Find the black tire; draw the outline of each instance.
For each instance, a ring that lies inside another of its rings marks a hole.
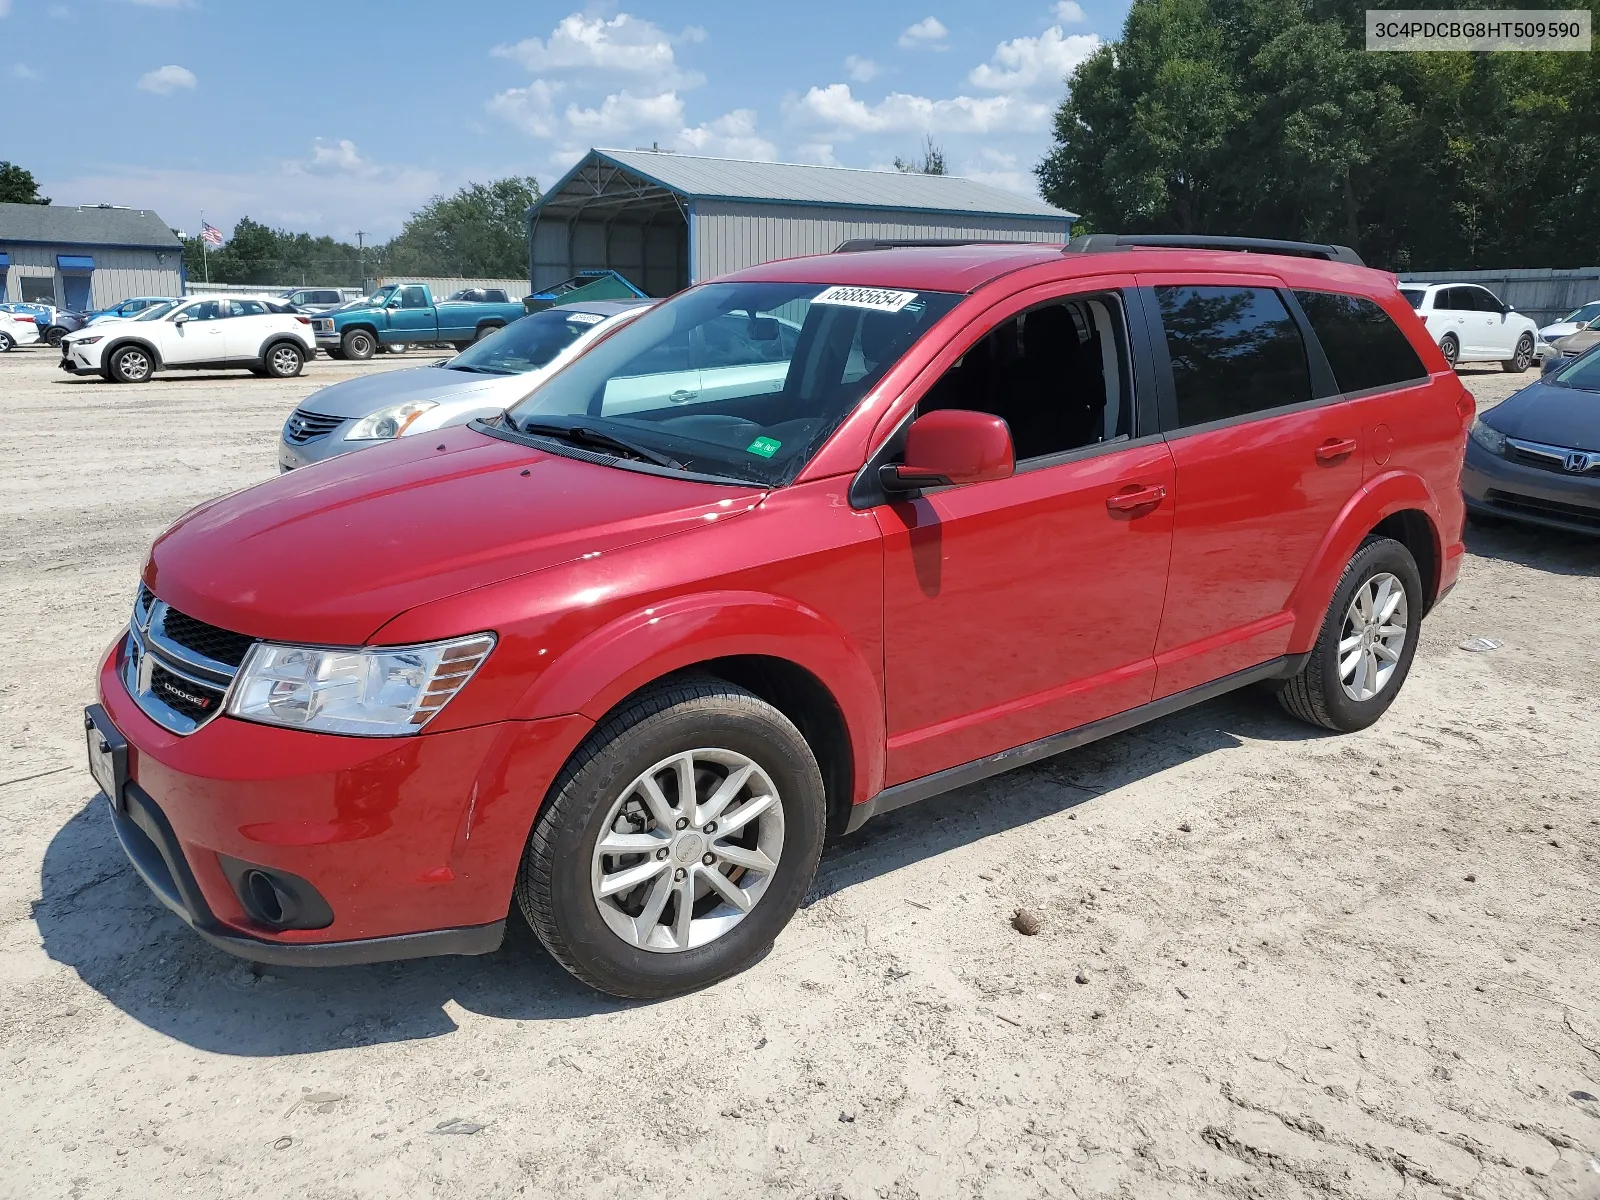
[[[763,955],[796,910],[814,874],[824,840],[827,801],[817,762],[799,730],[779,711],[750,692],[711,677],[690,677],[664,681],[643,691],[595,728],[559,774],[531,833],[516,883],[516,897],[526,918],[550,954],[578,979],[601,991],[624,998],[657,999],[699,989],[745,969]],[[782,854],[764,893],[738,924],[705,944],[681,951],[655,952],[628,943],[608,926],[593,893],[591,874],[595,846],[616,800],[641,773],[677,752],[717,746],[744,755],[766,772],[781,799],[784,826]]]
[[[0,353],[7,353],[16,345],[10,335],[0,330]]]
[[[47,344],[53,347],[58,347],[67,332],[64,328],[51,326],[45,331],[45,340]]]
[[[150,351],[136,344],[127,344],[111,350],[107,370],[109,378],[120,383],[147,383],[152,378],[155,370],[155,363]]]
[[[1277,696],[1288,713],[1313,725],[1341,732],[1352,732],[1370,726],[1380,718],[1402,689],[1416,650],[1424,606],[1420,574],[1413,556],[1403,544],[1388,537],[1368,536],[1348,564],[1336,588],[1310,656],[1298,674],[1286,681]],[[1391,676],[1374,697],[1359,701],[1347,693],[1340,679],[1339,648],[1346,613],[1360,588],[1383,572],[1395,576],[1402,585],[1408,612],[1404,642]]]
[[[1440,340],[1440,348],[1449,366],[1455,368],[1458,364],[1460,353],[1459,341],[1453,333],[1448,333]]]
[[[470,341],[458,341],[451,343],[454,350],[458,353],[462,352],[469,348],[473,343]]]
[[[472,340],[475,343],[496,332],[504,326],[497,324],[486,324],[478,327]]]
[[[330,359],[343,361],[344,357],[342,350],[335,348],[324,348],[323,351]]]
[[[1515,357],[1510,360],[1502,360],[1502,368],[1508,372],[1521,373],[1527,370],[1534,360],[1535,352],[1532,335],[1525,333],[1518,341],[1515,352]]]
[[[269,345],[264,352],[262,370],[268,377],[280,379],[294,378],[302,372],[305,361],[305,353],[302,347],[286,340]]]
[[[345,333],[341,341],[341,356],[348,360],[363,361],[371,359],[377,350],[378,344],[376,337],[369,331],[362,329],[354,329]]]

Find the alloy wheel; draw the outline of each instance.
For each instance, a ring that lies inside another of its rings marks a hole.
[[[605,922],[618,937],[636,948],[654,952],[681,952],[710,943],[736,927],[761,899],[777,871],[784,843],[784,804],[770,776],[751,758],[729,749],[703,748],[674,754],[641,773],[621,792],[608,811],[592,854],[591,881],[593,898]]]
[[[1439,345],[1448,365],[1454,368],[1459,358],[1459,343],[1453,335],[1446,335]]]
[[[1408,633],[1408,607],[1404,586],[1394,574],[1384,572],[1373,576],[1360,586],[1345,612],[1338,649],[1339,676],[1344,693],[1353,701],[1362,702],[1373,699],[1388,685],[1401,658]]]
[[[281,377],[291,377],[299,370],[301,360],[299,355],[293,348],[286,346],[279,346],[273,352],[271,358],[271,365],[274,372]]]
[[[1517,346],[1514,360],[1515,368],[1518,372],[1526,371],[1531,364],[1534,356],[1534,349],[1531,337],[1525,335],[1519,341]]]
[[[119,353],[116,362],[117,368],[121,377],[131,382],[142,381],[150,372],[150,361],[143,352],[129,348]]]

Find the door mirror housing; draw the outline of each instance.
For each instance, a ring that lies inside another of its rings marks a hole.
[[[1552,356],[1545,359],[1541,367],[1541,377],[1551,373],[1560,367],[1563,363],[1563,358],[1560,356]]]
[[[180,326],[190,321],[190,316],[186,313],[179,313],[172,318],[172,324]]]
[[[398,296],[389,300],[386,306],[389,309],[397,309],[401,307],[402,301]]]
[[[908,492],[926,487],[978,483],[1011,477],[1015,470],[1014,448],[1006,421],[989,413],[952,409],[932,412],[915,419],[907,431],[903,464],[886,465],[879,469],[880,485],[888,492]]]

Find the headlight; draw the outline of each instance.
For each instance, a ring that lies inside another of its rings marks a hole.
[[[390,406],[372,413],[358,422],[346,436],[346,440],[386,440],[406,435],[420,416],[438,405],[435,401],[415,400]]]
[[[87,337],[75,338],[71,341],[74,346],[82,346],[91,345],[103,340],[104,335],[95,335]]]
[[[495,646],[494,634],[484,633],[449,641],[412,646],[338,649],[259,643],[249,650],[231,690],[227,713],[241,719],[294,728],[342,734],[393,737],[418,733],[468,681]]]
[[[1481,419],[1475,419],[1470,429],[1470,437],[1485,449],[1496,455],[1503,455],[1506,447],[1506,435],[1485,424]]]

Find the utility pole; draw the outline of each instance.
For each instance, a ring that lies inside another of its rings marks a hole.
[[[359,286],[365,290],[366,282],[364,260],[364,239],[366,231],[356,231],[358,239],[358,259],[360,275]]]

